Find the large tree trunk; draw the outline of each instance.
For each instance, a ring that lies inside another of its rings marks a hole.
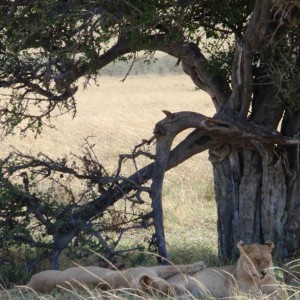
[[[257,151],[247,150],[231,150],[224,153],[224,147],[210,152],[214,172],[216,200],[218,212],[218,234],[219,254],[224,260],[229,260],[236,255],[236,244],[240,239],[247,243],[257,242],[261,243],[271,240],[275,243],[275,254],[279,259],[292,255],[300,247],[300,192],[299,153],[299,145],[282,145],[262,148],[258,147]],[[275,126],[278,119],[276,115],[280,115],[281,109],[271,103],[277,99],[271,93],[264,90],[264,102],[257,96],[253,112],[253,119],[267,125]],[[300,127],[300,112],[286,112],[283,122],[281,131],[284,136],[293,137],[299,137]],[[262,113],[266,106],[270,107],[267,115]],[[259,89],[263,91],[263,85]]]
[[[290,100],[285,92],[289,87],[285,85],[289,78],[277,78],[276,70],[285,64],[279,44],[286,41],[286,47],[290,47],[293,52],[298,46],[293,48],[293,41],[288,36],[284,27],[277,20],[280,16],[279,10],[274,14],[273,2],[268,0],[257,0],[243,36],[236,36],[236,44],[230,80],[230,86],[217,70],[213,72],[209,62],[194,43],[185,43],[162,45],[161,50],[181,59],[184,71],[189,75],[197,87],[207,92],[211,97],[217,112],[214,118],[191,125],[193,116],[187,116],[186,124],[207,133],[207,137],[218,144],[210,148],[210,157],[213,167],[218,218],[218,233],[219,255],[226,260],[230,260],[237,255],[236,245],[239,240],[249,243],[257,242],[261,243],[271,240],[275,243],[275,254],[281,258],[293,254],[300,246],[300,202],[299,147],[295,144],[299,143],[300,121],[300,114],[293,105],[289,106]],[[274,139],[278,134],[277,129],[285,111],[281,132],[283,141],[286,137],[298,137],[294,145]],[[291,58],[298,56],[297,65],[300,65],[300,54],[294,54]],[[161,202],[160,196],[154,200]],[[173,127],[177,121],[172,120]],[[166,129],[167,134],[172,129]],[[162,187],[161,183],[156,186]]]
[[[216,199],[218,212],[218,236],[220,255],[224,260],[231,260],[236,254],[236,245],[239,240],[249,243],[257,242],[261,243],[271,240],[276,244],[275,250],[278,257],[283,257],[296,248],[294,244],[289,250],[286,236],[295,237],[295,221],[291,218],[290,225],[294,230],[292,235],[286,234],[287,228],[287,217],[290,200],[288,190],[290,169],[287,157],[287,151],[283,148],[290,142],[274,131],[258,127],[250,123],[246,124],[237,120],[226,120],[217,117],[209,118],[199,114],[190,112],[170,113],[166,112],[168,117],[156,125],[155,132],[157,139],[157,148],[155,165],[152,177],[152,196],[156,235],[159,253],[163,258],[167,256],[163,226],[162,201],[162,186],[164,173],[167,169],[170,148],[173,140],[179,132],[187,128],[197,128],[190,136],[196,146],[206,144],[210,149],[210,159],[213,165],[215,180]],[[297,192],[293,201],[293,207],[297,206]],[[289,146],[293,149],[298,146]],[[290,150],[292,156],[295,152]],[[185,155],[182,151],[179,155]],[[192,143],[189,148],[191,152]],[[274,147],[275,143],[279,147]]]
[[[240,239],[247,243],[261,243],[271,240],[276,244],[275,252],[278,257],[285,257],[289,252],[287,249],[286,232],[287,212],[287,188],[288,178],[285,171],[285,166],[286,162],[284,152],[279,153],[274,151],[269,151],[264,153],[262,158],[259,153],[248,150],[244,150],[237,152],[232,152],[222,161],[213,161],[213,167],[215,179],[215,184],[216,200],[218,211],[218,239],[220,255],[224,260],[229,260],[237,254],[236,249],[236,244]]]

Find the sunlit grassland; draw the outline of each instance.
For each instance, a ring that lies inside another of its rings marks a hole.
[[[130,153],[134,146],[144,139],[150,138],[153,134],[153,128],[158,121],[164,118],[163,109],[173,112],[182,111],[194,111],[210,116],[214,115],[214,109],[209,97],[204,93],[196,89],[191,80],[186,75],[161,76],[155,75],[130,77],[124,82],[120,82],[121,78],[113,77],[101,77],[98,85],[92,85],[80,90],[77,96],[78,110],[74,119],[67,115],[53,120],[56,129],[44,128],[41,136],[36,137],[30,133],[22,139],[17,135],[8,138],[2,142],[1,153],[2,157],[10,151],[10,146],[15,147],[23,152],[35,154],[42,152],[53,158],[80,151],[80,147],[87,136],[92,136],[92,142],[96,145],[94,149],[100,161],[108,171],[112,171],[116,168],[119,155],[125,153]],[[211,166],[207,159],[207,153],[201,153],[166,174],[163,199],[167,245],[171,261],[175,263],[190,263],[201,259],[208,260],[215,260],[216,254],[216,212],[213,197],[213,190]],[[136,263],[148,265],[156,262],[154,258],[144,262],[137,258]],[[128,236],[128,243],[135,243],[135,236]],[[132,166],[128,164],[128,174],[135,171]],[[186,133],[182,133],[180,139]],[[142,238],[138,234],[137,239]]]
[[[115,158],[121,153],[131,150],[136,143],[140,142],[142,138],[151,137],[155,123],[164,117],[162,110],[167,110],[174,112],[183,110],[194,111],[209,115],[214,113],[213,107],[209,98],[205,93],[196,90],[191,80],[186,75],[170,76],[164,76],[150,75],[146,76],[128,77],[125,82],[120,82],[121,78],[111,77],[100,77],[98,86],[94,85],[88,86],[85,90],[81,87],[76,97],[77,103],[77,113],[74,119],[67,115],[52,120],[57,130],[45,128],[41,136],[37,137],[29,132],[26,138],[22,140],[17,136],[5,140],[1,149],[1,153],[6,153],[10,150],[5,147],[10,144],[16,145],[23,150],[35,153],[41,151],[56,156],[73,151],[77,151],[79,146],[87,135],[95,136],[94,141],[97,145],[96,150],[101,159],[108,159],[108,164],[115,163]]]
[[[56,129],[44,128],[42,135],[37,137],[29,132],[22,140],[18,135],[3,140],[0,152],[2,157],[10,151],[10,145],[26,153],[36,154],[42,152],[54,158],[73,153],[78,153],[85,137],[92,136],[91,141],[96,145],[94,149],[100,161],[109,172],[116,169],[119,155],[125,153],[130,153],[134,146],[144,139],[150,138],[153,134],[153,128],[158,121],[164,118],[163,109],[173,112],[182,111],[195,111],[210,116],[214,115],[214,108],[208,95],[196,89],[190,78],[185,75],[162,76],[154,75],[128,77],[125,82],[121,82],[121,77],[101,77],[97,86],[92,84],[85,89],[81,88],[76,97],[78,106],[77,113],[74,119],[67,115],[59,117],[53,120]],[[164,203],[165,223],[168,247],[170,252],[170,257],[177,262],[191,261],[197,258],[197,250],[201,243],[215,251],[216,247],[216,232],[215,219],[216,215],[213,198],[213,193],[211,167],[207,159],[207,153],[201,153],[166,174],[164,189]],[[132,165],[127,165],[129,175],[134,169]],[[187,254],[187,246],[191,249],[192,256]]]
[[[134,146],[144,139],[150,138],[153,134],[153,128],[158,121],[164,118],[163,109],[171,112],[182,111],[194,111],[209,116],[214,115],[214,108],[208,95],[196,89],[190,78],[185,75],[176,75],[168,76],[148,75],[128,77],[125,82],[120,82],[121,78],[113,77],[101,77],[98,85],[90,85],[85,89],[81,88],[77,96],[78,110],[74,119],[67,115],[53,120],[56,129],[44,128],[42,135],[37,137],[30,133],[22,139],[17,135],[6,139],[2,144],[0,152],[1,157],[9,153],[12,145],[23,152],[35,154],[42,152],[54,158],[79,152],[85,138],[90,135],[95,146],[94,151],[107,170],[111,172],[116,168],[119,155],[125,153],[130,153]],[[209,265],[217,265],[217,245],[216,210],[214,199],[212,170],[206,151],[193,157],[179,166],[167,172],[164,183],[163,200],[166,237],[170,261],[177,264],[194,262],[198,260],[203,260]],[[102,294],[98,291],[86,289],[82,291],[63,292],[57,289],[50,295],[36,295],[32,293],[25,293],[21,295],[19,291],[15,291],[6,295],[1,293],[1,299],[141,299],[162,299],[158,296],[141,296]],[[141,255],[139,259],[132,259],[135,264],[149,265],[156,262],[154,257],[150,259],[146,256]],[[128,243],[133,243],[142,237],[138,234],[137,236],[128,236]],[[126,173],[135,172],[133,166],[128,164]],[[141,261],[144,257],[150,261]],[[178,140],[186,133],[182,133]]]

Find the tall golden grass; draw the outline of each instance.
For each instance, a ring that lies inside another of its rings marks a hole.
[[[37,293],[25,287],[18,287],[12,290],[0,291],[0,300],[15,300],[19,299],[30,300],[37,299],[41,300],[60,299],[64,300],[69,299],[74,299],[107,300],[111,299],[116,300],[171,300],[195,300],[200,298],[195,297],[188,291],[186,291],[186,295],[176,296],[160,294],[158,291],[152,290],[144,291],[125,288],[105,291],[102,291],[96,287],[92,288],[84,285],[76,288],[71,287],[57,287],[50,294],[46,295],[37,294]],[[275,272],[280,272],[286,276],[290,277],[289,280],[289,284],[281,283],[281,290],[282,300],[298,300],[300,293],[300,284],[299,273],[292,269],[299,268],[299,260],[296,260],[286,265],[286,269],[279,270],[275,268]],[[229,299],[238,300],[281,300],[281,298],[264,295],[262,294],[254,296],[247,295],[238,291]],[[205,300],[217,300],[208,294],[204,294],[200,299]],[[200,281],[198,286],[201,286]],[[287,269],[291,269],[288,272]]]
[[[212,115],[214,110],[209,97],[201,91],[196,91],[192,82],[187,76],[183,75],[163,77],[151,75],[152,76],[136,76],[127,78],[126,82],[120,82],[121,78],[111,77],[100,77],[99,86],[91,85],[85,90],[81,87],[76,97],[78,107],[77,116],[73,120],[70,115],[61,116],[53,120],[56,129],[45,128],[40,136],[36,138],[34,134],[28,132],[27,137],[21,139],[17,136],[9,137],[4,141],[0,151],[1,156],[10,150],[6,148],[11,144],[24,150],[35,153],[42,151],[50,155],[57,156],[76,150],[86,136],[91,135],[95,136],[94,141],[97,145],[97,154],[113,163],[119,154],[129,150],[142,139],[151,136],[155,123],[164,117],[162,110],[168,110],[172,112],[184,110],[190,110]]]
[[[130,153],[134,146],[143,139],[152,137],[154,125],[165,116],[161,110],[167,110],[173,112],[185,110],[198,112],[210,116],[214,115],[214,108],[208,95],[196,89],[190,78],[185,75],[164,76],[151,75],[128,77],[125,82],[121,82],[121,78],[113,77],[100,77],[99,86],[91,85],[86,89],[81,88],[76,97],[78,105],[78,111],[74,120],[68,114],[53,120],[56,129],[44,128],[42,135],[35,138],[35,134],[29,132],[22,140],[18,135],[8,137],[3,141],[0,151],[0,157],[8,154],[12,146],[26,153],[36,154],[42,152],[49,156],[54,158],[77,152],[87,136],[93,136],[92,142],[96,144],[95,151],[99,159],[109,171],[116,170],[118,157],[121,153]],[[215,221],[216,215],[213,201],[207,201],[213,199],[212,175],[211,166],[207,159],[207,153],[202,153],[167,173],[164,188],[164,207],[166,223],[166,231],[168,242],[173,238],[178,246],[178,233],[187,232],[181,239],[180,245],[188,240],[191,246],[200,241],[215,248],[216,242],[216,234]],[[199,229],[207,233],[200,234]]]

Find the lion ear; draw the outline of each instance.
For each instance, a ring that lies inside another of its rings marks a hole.
[[[266,245],[269,247],[270,253],[274,247],[274,243],[270,240],[269,240],[265,242],[265,246]]]

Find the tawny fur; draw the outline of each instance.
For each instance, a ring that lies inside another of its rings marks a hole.
[[[26,286],[38,292],[48,292],[57,285],[61,286],[74,287],[82,285],[95,285],[104,290],[112,289],[129,288],[133,289],[137,291],[154,290],[167,294],[172,294],[179,295],[187,293],[199,297],[210,295],[216,298],[221,298],[230,297],[240,293],[251,295],[272,295],[272,299],[284,299],[283,294],[280,290],[279,285],[274,276],[271,252],[274,246],[272,241],[264,245],[256,244],[246,245],[241,242],[237,245],[240,252],[240,256],[236,264],[228,266],[205,268],[205,264],[201,262],[188,265],[179,265],[130,268],[122,271],[111,270],[93,266],[69,268],[63,271],[43,271],[33,276]]]
[[[262,245],[256,244],[246,245],[241,242],[237,245],[240,252],[240,256],[236,264],[228,266],[206,268],[190,276],[179,274],[172,277],[167,280],[170,285],[175,286],[183,293],[187,291],[195,296],[200,297],[206,295],[210,295],[217,299],[234,296],[241,293],[249,295],[272,295],[272,299],[283,299],[278,283],[275,278],[273,272],[273,266],[271,252],[274,246],[272,242]]]
[[[131,288],[136,290],[140,290],[152,288],[163,293],[169,293],[170,285],[165,280],[179,273],[188,274],[192,274],[206,267],[203,262],[198,262],[193,264],[187,265],[153,266],[155,267],[139,267],[127,269],[123,271],[111,270],[95,266],[77,267],[67,269],[63,271],[47,270],[33,275],[26,287],[41,293],[47,293],[57,286],[72,287],[91,285],[94,286],[98,286],[103,289],[108,289]]]

